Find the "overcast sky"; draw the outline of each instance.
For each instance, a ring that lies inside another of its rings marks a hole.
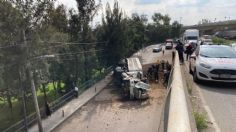
[[[190,25],[197,24],[200,20],[204,19],[208,19],[212,21],[216,20],[217,21],[222,21],[226,19],[229,20],[236,19],[236,0],[116,0],[118,1],[120,6],[126,13],[126,14],[130,16],[133,13],[145,14],[149,16],[150,19],[154,12],[158,12],[164,14],[168,14],[171,18],[173,22],[175,20],[180,21],[181,19],[181,23],[185,25]],[[76,8],[76,1],[74,0],[58,0],[57,4],[59,3],[63,3],[68,8]],[[113,6],[114,0],[101,0],[103,7],[104,9],[105,7],[107,2],[109,2]],[[95,23],[99,21],[100,22],[102,9],[101,9],[95,19],[94,18]]]

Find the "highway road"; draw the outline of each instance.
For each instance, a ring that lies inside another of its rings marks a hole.
[[[213,125],[215,129],[214,131],[221,132],[236,132],[236,85],[234,84],[225,83],[207,82],[202,82],[199,84],[194,83],[191,76],[189,75],[191,79],[193,86],[199,93],[199,97],[200,97],[202,101],[202,105],[205,109],[210,119],[209,120],[215,125]],[[187,67],[188,63],[185,63],[186,69],[188,69]]]
[[[106,88],[104,88],[101,92],[75,113],[72,117],[68,119],[62,124],[57,128],[53,131],[65,132],[63,131],[70,131],[93,132],[122,132],[126,131],[135,132],[157,132],[159,127],[162,111],[163,106],[166,93],[166,89],[164,88],[162,83],[150,83],[151,87],[150,98],[142,101],[138,100],[133,100],[125,99],[122,95],[122,90],[110,83]],[[157,53],[152,52],[153,47],[158,45],[152,45],[143,50],[133,56],[142,54],[143,63],[144,65],[156,62],[158,58],[170,58],[171,52],[169,51],[165,53],[167,55],[163,56],[161,52]]]
[[[210,111],[220,132],[220,130],[223,132],[236,132],[236,86],[231,84],[219,83],[203,83],[199,84],[196,84],[197,88],[199,88],[200,91],[205,101],[209,108],[209,113]]]

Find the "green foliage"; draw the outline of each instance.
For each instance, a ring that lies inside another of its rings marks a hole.
[[[223,44],[228,45],[234,43],[236,43],[236,41],[230,40],[225,39],[217,37],[213,37],[212,41],[214,42],[212,43],[219,44]]]
[[[116,0],[112,9],[108,3],[101,23],[95,27],[90,25],[93,19],[101,5],[94,0],[76,0],[78,11],[71,9],[67,11],[64,5],[55,6],[54,0],[25,0],[21,1],[17,0],[0,1],[0,47],[5,47],[0,49],[0,104],[4,109],[0,108],[0,113],[8,112],[7,116],[4,116],[3,120],[7,120],[5,125],[9,125],[22,118],[22,101],[22,95],[27,94],[27,111],[29,115],[33,110],[33,103],[31,97],[30,79],[26,69],[26,62],[30,62],[31,69],[33,73],[33,78],[37,88],[37,93],[40,106],[42,106],[45,100],[42,85],[46,86],[45,89],[49,102],[54,100],[70,90],[76,85],[81,84],[93,78],[98,78],[105,73],[104,69],[109,66],[115,65],[119,60],[130,56],[135,52],[150,44],[163,42],[170,37],[178,37],[181,25],[175,22],[171,25],[169,16],[156,13],[152,16],[154,23],[148,23],[148,19],[146,15],[140,15],[136,13],[132,14],[132,17],[127,17],[119,6]],[[50,58],[44,58],[45,55],[53,55],[56,57]],[[105,42],[103,43],[93,43],[95,42]]]
[[[198,131],[201,132],[208,127],[206,119],[206,116],[200,113],[196,112],[194,112],[194,116],[196,123]]]
[[[106,15],[107,16],[103,17],[102,23],[103,21],[103,27],[101,28],[104,28],[101,33],[102,35],[103,40],[106,40],[107,42],[104,48],[105,48],[105,52],[108,53],[105,55],[106,61],[107,59],[106,65],[113,65],[117,63],[117,61],[118,61],[126,55],[128,51],[127,51],[129,43],[127,42],[126,31],[127,24],[123,15],[119,7],[118,2],[115,2],[113,9],[112,11],[109,4],[107,4],[106,9]]]

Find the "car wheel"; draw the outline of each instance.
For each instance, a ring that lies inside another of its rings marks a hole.
[[[196,69],[194,69],[193,76],[193,78],[194,82],[199,83],[200,81],[198,77],[197,78],[197,73]]]

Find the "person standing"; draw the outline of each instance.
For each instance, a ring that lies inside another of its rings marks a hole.
[[[46,100],[45,105],[45,110],[46,116],[51,116],[51,110],[48,102]]]
[[[184,52],[183,44],[179,39],[178,41],[178,45],[177,43],[176,49],[179,55],[179,58],[182,65],[184,62],[183,52]]]
[[[191,43],[187,46],[186,51],[186,60],[187,62],[189,58],[192,53],[192,48],[193,50],[192,43]]]
[[[158,64],[154,67],[156,68],[155,73],[155,80],[158,84],[159,80],[159,64]]]
[[[74,92],[76,99],[78,96],[78,87],[74,87]]]

